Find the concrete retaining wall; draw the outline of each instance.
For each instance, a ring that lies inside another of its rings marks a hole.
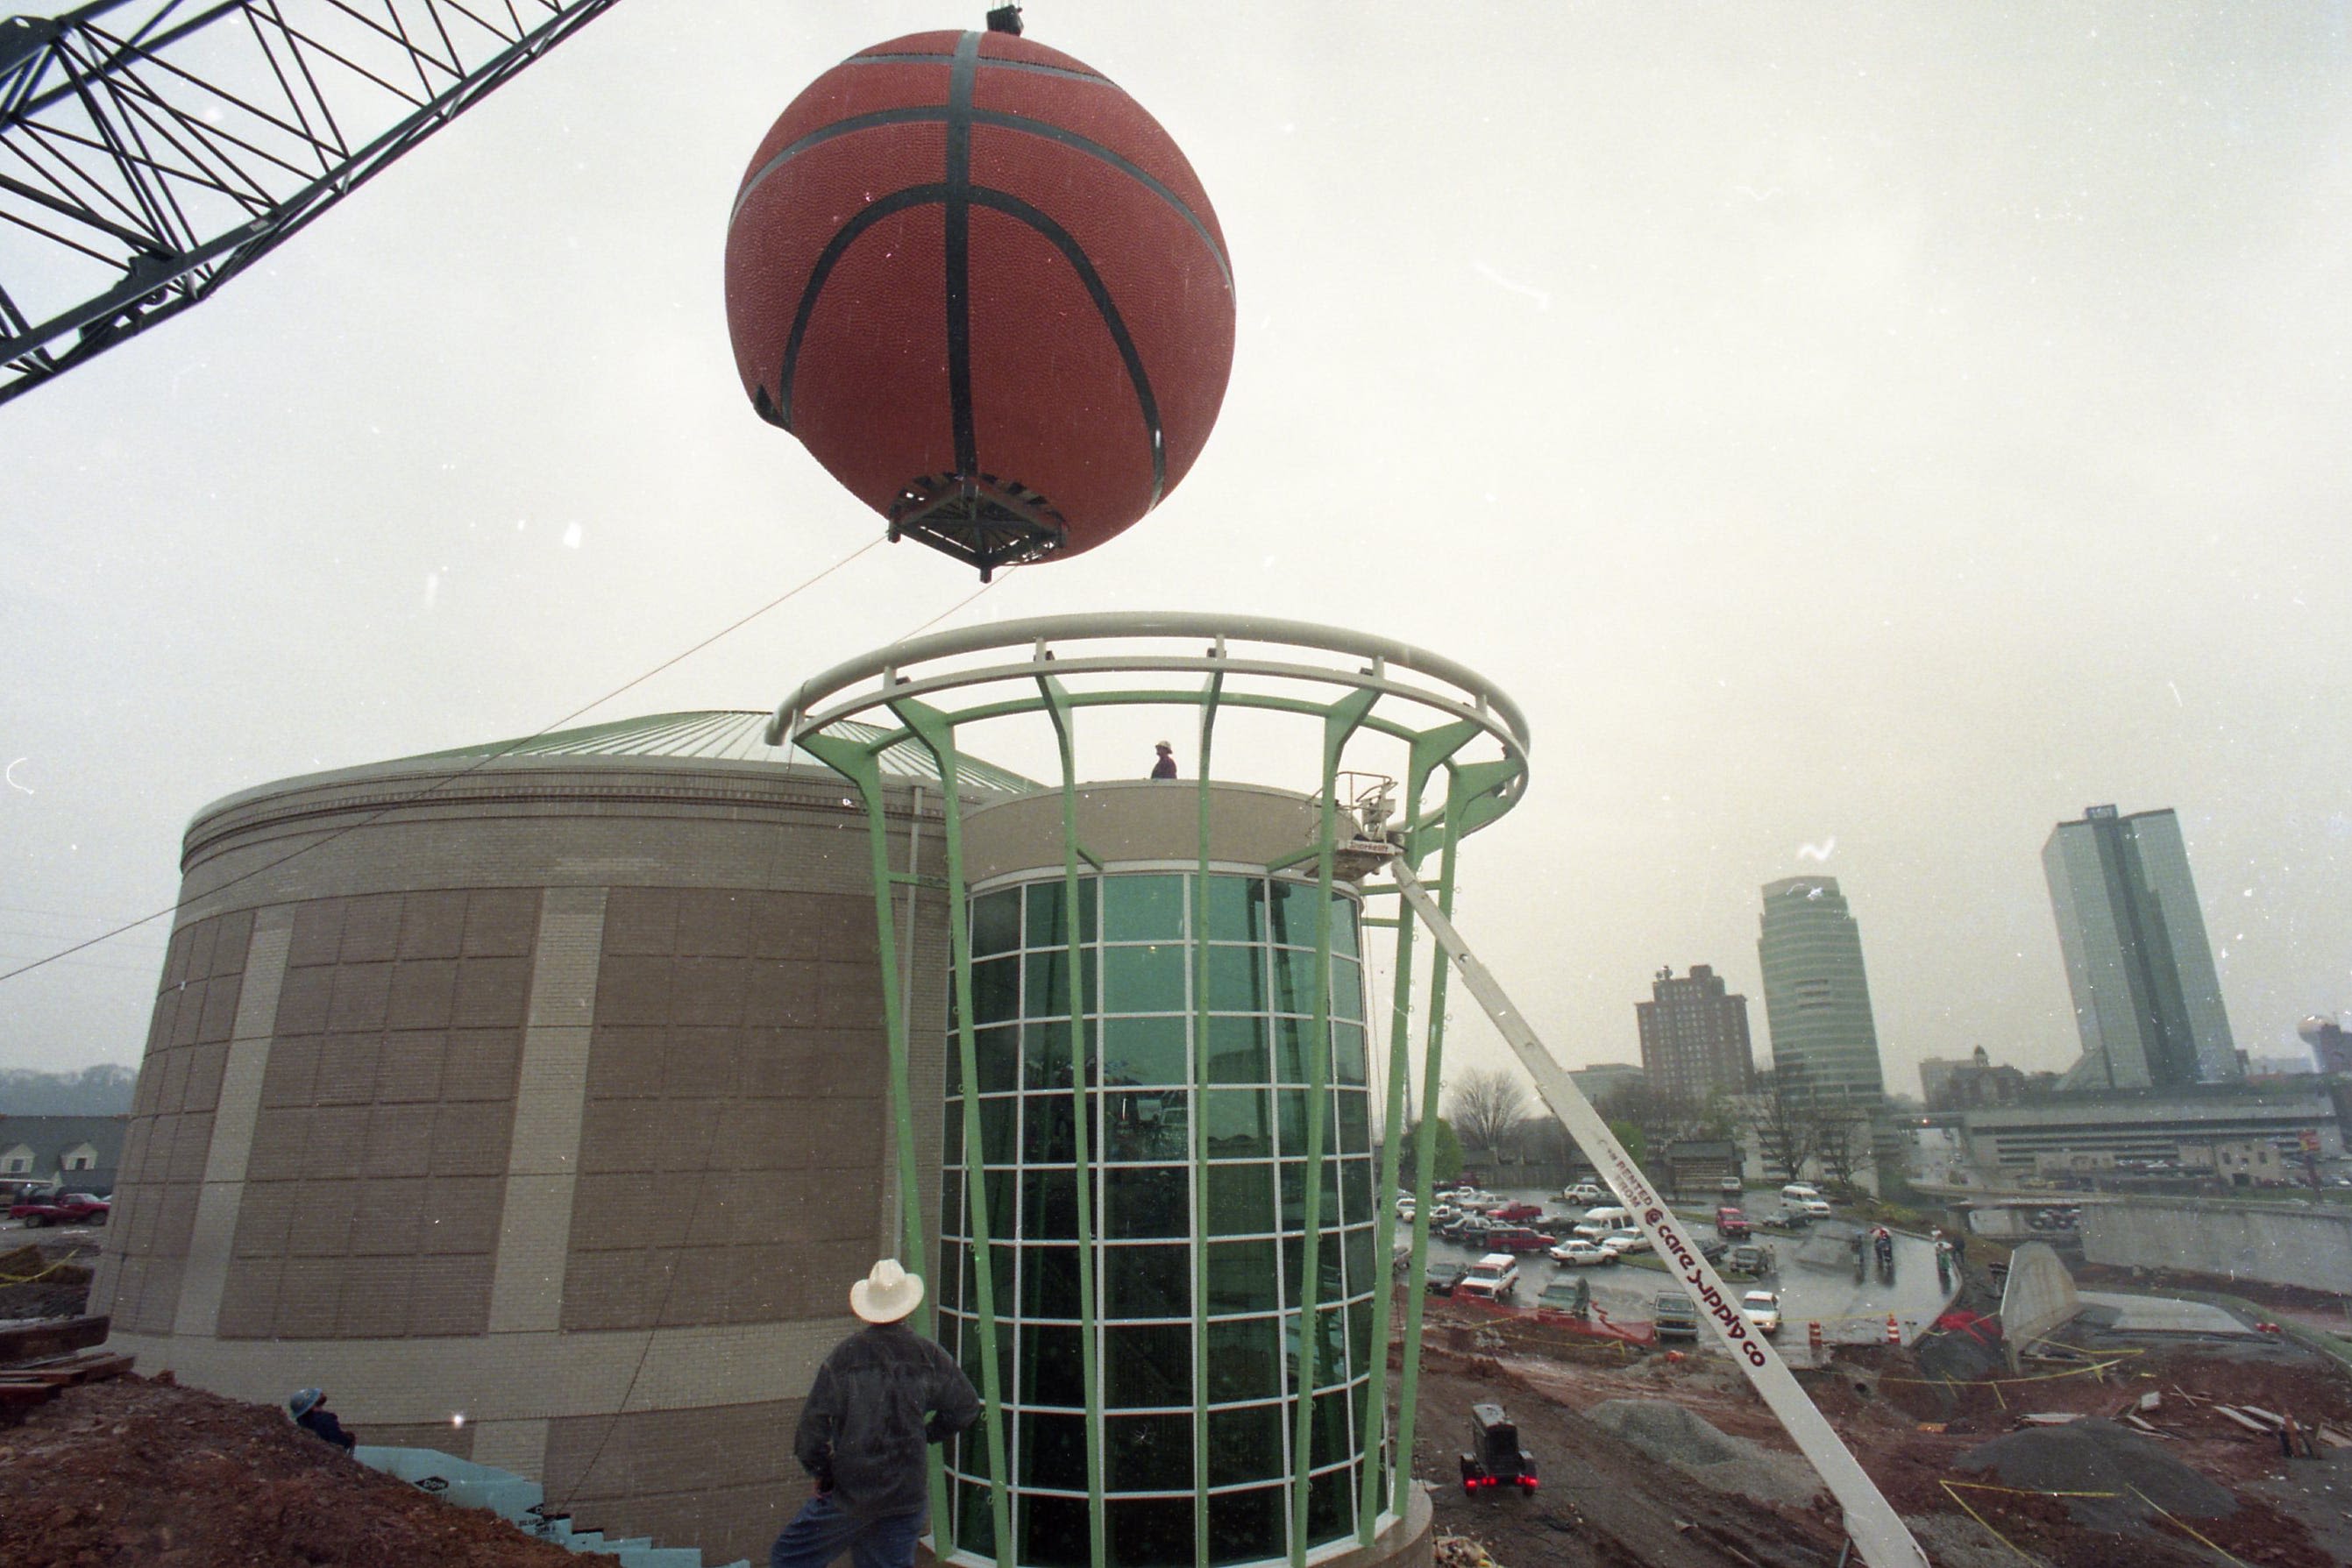
[[[2031,1242],[2017,1248],[2011,1255],[1999,1313],[2013,1370],[2018,1354],[2072,1319],[2081,1311],[2074,1279],[2053,1249],[2047,1243]]]
[[[2080,1227],[2086,1260],[2098,1263],[2168,1269],[2352,1293],[2352,1210],[2179,1198],[2135,1198],[2084,1207]]]

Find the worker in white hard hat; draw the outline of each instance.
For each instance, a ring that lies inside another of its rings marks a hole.
[[[956,1361],[932,1339],[909,1330],[906,1321],[923,1299],[924,1281],[887,1258],[849,1289],[850,1310],[867,1325],[837,1345],[819,1368],[803,1408],[794,1441],[795,1455],[815,1482],[815,1492],[772,1546],[769,1568],[821,1568],[853,1550],[859,1568],[910,1568],[928,1511],[925,1448],[971,1427],[982,1414],[978,1395]]]

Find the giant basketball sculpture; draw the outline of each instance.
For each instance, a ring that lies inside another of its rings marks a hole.
[[[1120,89],[1079,61],[1007,32],[918,34],[869,47],[823,76],[788,106],[754,153],[736,201],[726,247],[726,308],[740,376],[759,413],[795,435],[844,486],[888,519],[890,538],[911,537],[981,569],[1075,554],[1104,542],[1140,518],[1181,480],[1208,438],[1228,380],[1235,324],[1232,278],[1216,218],[1189,163],[1160,126]]]

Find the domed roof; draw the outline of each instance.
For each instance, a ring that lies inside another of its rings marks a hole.
[[[647,716],[509,740],[482,743],[423,754],[406,760],[517,757],[631,757],[824,766],[798,747],[770,747],[763,737],[771,714],[750,710],[702,710]],[[966,787],[1008,794],[1024,794],[1041,788],[1034,781],[965,755],[960,758],[959,778]],[[937,782],[938,768],[928,749],[914,741],[900,741],[879,754],[885,776]],[[830,733],[869,741],[886,732],[873,726],[844,722],[830,727]]]

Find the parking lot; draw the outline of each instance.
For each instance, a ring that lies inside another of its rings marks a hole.
[[[1776,1254],[1777,1272],[1759,1281],[1727,1280],[1735,1290],[1765,1289],[1778,1292],[1786,1326],[1779,1339],[1783,1352],[1801,1361],[1809,1322],[1822,1322],[1825,1343],[1875,1343],[1885,1340],[1886,1316],[1894,1312],[1906,1342],[1941,1312],[1950,1292],[1937,1285],[1932,1244],[1921,1238],[1897,1235],[1895,1280],[1887,1285],[1872,1277],[1854,1281],[1849,1256],[1836,1242],[1815,1246],[1815,1253],[1834,1253],[1834,1266],[1816,1266],[1801,1258],[1808,1236],[1759,1230],[1752,1239],[1770,1246]],[[1553,1279],[1588,1279],[1596,1310],[1617,1321],[1647,1322],[1655,1296],[1677,1286],[1661,1270],[1632,1263],[1586,1267],[1558,1266],[1539,1252],[1519,1258],[1520,1281],[1510,1304],[1530,1307]],[[1428,1260],[1470,1264],[1484,1251],[1431,1236]],[[1579,1212],[1551,1193],[1515,1189],[1490,1189],[1515,1200],[1541,1204],[1549,1215]],[[1750,1190],[1743,1207],[1751,1218],[1781,1207],[1778,1189]],[[1701,1239],[1714,1236],[1712,1224],[1698,1220],[1689,1228]]]

